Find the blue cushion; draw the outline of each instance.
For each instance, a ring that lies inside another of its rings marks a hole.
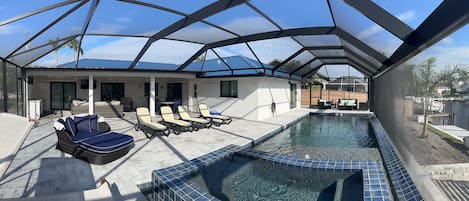
[[[122,134],[113,132],[112,133],[104,134],[91,138],[85,140],[79,143],[81,147],[85,148],[92,151],[99,153],[110,153],[119,150],[128,146],[132,145],[134,141],[132,136]]]
[[[91,131],[99,131],[98,120],[98,115],[96,114],[92,115],[89,116],[90,126]]]
[[[89,115],[85,115],[87,116],[78,117],[76,116],[74,117],[74,121],[75,123],[77,128],[77,132],[85,132],[83,131],[89,132],[91,131],[90,124]]]
[[[75,123],[74,120],[69,117],[67,117],[65,123],[65,127],[68,132],[73,136],[75,136],[77,133],[77,128]]]
[[[77,135],[72,136],[72,141],[73,139],[74,143],[78,143],[84,140],[101,135],[102,133],[100,131],[96,131],[97,130],[93,131],[79,131],[75,134]]]

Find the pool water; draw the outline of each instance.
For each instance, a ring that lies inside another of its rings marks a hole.
[[[268,152],[272,152],[280,154],[291,155],[303,158],[325,159],[346,160],[379,160],[380,158],[377,141],[372,128],[370,124],[368,115],[327,115],[311,114],[283,131],[254,147],[256,149]]]
[[[362,191],[362,180],[355,177],[353,181],[346,178],[352,178],[353,172],[316,172],[309,170],[304,170],[295,168],[291,168],[281,165],[274,165],[265,161],[254,159],[239,155],[236,155],[231,158],[225,159],[210,166],[203,168],[199,173],[194,175],[190,180],[214,196],[221,200],[288,200],[293,201],[297,200],[326,201],[331,201],[338,196],[345,197],[341,192],[356,192],[346,196],[355,200],[362,200],[361,195],[356,193]],[[344,190],[337,194],[336,192],[337,180],[342,185],[348,183],[352,183],[349,188],[343,187]]]
[[[306,147],[341,147],[350,148],[373,147],[377,147],[377,142],[370,124],[369,123],[369,117],[365,115],[309,115],[287,129],[273,137],[265,142],[274,145],[276,144],[281,145],[286,143],[292,145],[300,145]]]

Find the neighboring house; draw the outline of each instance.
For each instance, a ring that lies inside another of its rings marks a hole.
[[[366,79],[354,76],[343,76],[332,80],[326,85],[326,89],[332,90],[345,91],[350,91],[366,93],[368,92],[368,83]]]
[[[444,93],[448,93],[450,92],[450,88],[448,86],[444,86],[440,85],[435,88],[435,92],[436,92],[438,96],[442,96]]]

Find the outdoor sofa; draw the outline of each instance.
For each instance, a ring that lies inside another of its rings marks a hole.
[[[349,110],[358,109],[358,100],[356,99],[339,99],[337,105],[338,109],[341,110]]]
[[[331,109],[332,107],[332,103],[333,102],[322,99],[318,99],[318,108],[321,109]]]
[[[87,115],[77,115],[65,118],[60,118],[53,124],[58,137],[58,141],[56,148],[62,151],[70,154],[75,157],[89,162],[95,164],[105,164],[113,161],[127,154],[134,145],[134,140],[132,136],[109,131],[112,129],[104,120],[104,118],[97,115]]]

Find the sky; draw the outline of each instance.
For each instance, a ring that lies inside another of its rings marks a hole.
[[[276,26],[258,14],[247,5],[243,4],[209,17],[204,20],[234,32],[229,33],[200,22],[195,23],[166,37],[173,39],[195,41],[191,43],[169,40],[159,40],[154,43],[140,61],[179,64],[183,63],[203,46],[197,43],[208,43],[236,37],[234,34],[245,35],[278,30]],[[184,17],[183,16],[134,4],[107,0],[101,1],[86,33],[116,34],[150,36]],[[333,22],[326,1],[296,0],[283,4],[274,3],[268,0],[252,0],[251,3],[268,16],[279,26],[285,29],[290,28],[321,26],[332,26]],[[391,55],[394,50],[398,48],[402,41],[339,0],[330,0],[335,20],[337,25],[387,56]],[[147,40],[147,38],[96,36],[86,36],[83,40],[82,46],[84,53],[80,58],[127,60],[133,60]],[[63,6],[7,25],[0,26],[0,42],[5,45],[0,50],[0,56],[5,57],[52,20],[77,4]],[[450,64],[469,64],[469,41],[466,37],[469,33],[469,28],[466,26],[419,54],[407,62],[417,64],[421,63],[427,58],[433,56],[437,58],[437,68],[441,69]],[[374,2],[414,29],[440,4],[442,0],[374,0]],[[262,63],[268,63],[275,59],[284,60],[302,47],[290,37],[248,42]],[[89,8],[89,2],[28,44],[33,48],[45,43],[50,40],[80,33]],[[0,21],[32,11],[62,1],[56,0],[33,1],[20,0],[18,1],[0,1]],[[189,14],[215,1],[213,0],[184,1],[180,0],[169,1],[164,0],[143,0],[148,2]],[[242,43],[214,49],[221,57],[239,55],[255,59],[248,47]],[[74,61],[75,56],[69,48],[63,48],[58,51],[59,63]],[[56,66],[55,53],[53,52],[36,61],[33,65]],[[327,72],[331,77],[350,74],[347,67],[332,67]],[[44,54],[47,47],[28,53],[34,56]],[[296,59],[305,62],[313,57],[305,53]],[[305,43],[325,40],[312,37]],[[360,75],[359,71],[350,71],[352,75]],[[21,62],[27,56],[14,58]],[[295,38],[302,42],[302,36]],[[322,68],[320,72],[326,72]]]

